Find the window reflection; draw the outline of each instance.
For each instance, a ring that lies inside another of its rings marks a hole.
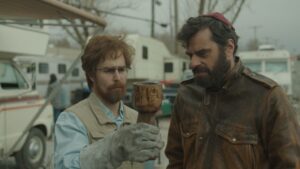
[[[286,61],[267,61],[266,64],[266,72],[278,73],[281,72],[287,72],[288,70],[288,66]]]
[[[261,72],[262,71],[261,62],[248,62],[244,64],[254,72]]]
[[[2,89],[24,89],[28,88],[28,85],[25,80],[20,74],[11,64],[1,63],[0,64],[0,85]]]

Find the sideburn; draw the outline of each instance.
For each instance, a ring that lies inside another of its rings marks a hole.
[[[90,89],[94,89],[93,88],[95,82],[96,76],[96,71],[94,71],[90,70],[90,71],[85,73],[86,77],[86,80]]]

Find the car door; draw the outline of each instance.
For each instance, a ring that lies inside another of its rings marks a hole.
[[[2,139],[2,145],[4,148],[4,152],[8,151],[10,148],[16,141],[19,137],[26,126],[30,121],[33,115],[29,115],[30,110],[30,106],[28,105],[28,101],[35,96],[27,95],[31,92],[28,82],[24,78],[24,77],[16,68],[12,63],[7,61],[8,62],[0,62],[0,86],[1,90],[0,99],[1,111],[0,120],[3,120],[0,125],[2,125],[0,133],[3,135],[1,141]]]

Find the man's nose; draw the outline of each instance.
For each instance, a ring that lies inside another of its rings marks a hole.
[[[190,62],[190,67],[191,69],[200,64],[201,64],[201,59],[195,55],[193,55],[192,57],[191,55]]]
[[[118,80],[122,78],[121,77],[120,73],[118,69],[115,69],[114,74],[113,75],[114,79]]]

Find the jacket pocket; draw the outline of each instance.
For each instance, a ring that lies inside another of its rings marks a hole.
[[[92,143],[103,138],[107,135],[113,132],[114,132],[115,128],[113,125],[103,125],[96,128],[90,128],[89,133],[89,137],[90,143]]]
[[[219,136],[219,141],[222,151],[231,159],[238,159],[235,161],[239,161],[241,166],[247,166],[247,168],[256,168],[256,160],[258,139],[258,135],[254,129],[247,127],[239,125],[231,124],[218,124],[215,129],[215,133]]]
[[[209,127],[207,123],[205,122],[200,121],[196,120],[192,120],[180,124],[180,129],[182,144],[185,152],[189,153],[194,152],[194,151],[199,149],[199,148],[207,137],[207,133],[209,132]]]
[[[193,121],[191,122],[185,122],[181,123],[180,128],[182,137],[185,139],[191,138],[192,137],[196,135],[198,126],[198,121]]]
[[[245,127],[231,125],[225,124],[218,124],[216,127],[216,131],[215,129],[216,134],[220,136],[229,142],[233,144],[257,144],[258,142],[258,137],[257,133],[253,130],[249,128]]]
[[[105,134],[102,132],[94,131],[90,131],[89,134],[89,141],[90,143],[94,143],[94,142],[99,140],[105,137]]]

